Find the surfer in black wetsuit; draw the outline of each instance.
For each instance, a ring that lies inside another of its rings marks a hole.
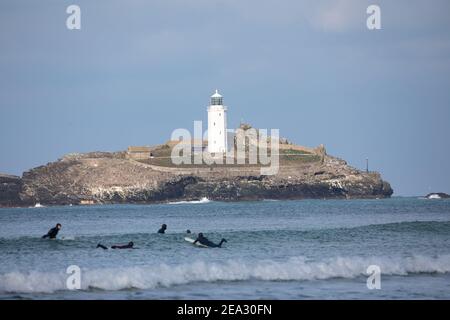
[[[162,224],[161,228],[158,230],[158,233],[161,234],[165,234],[165,230],[167,229],[167,225],[166,224]]]
[[[221,248],[222,244],[227,242],[227,240],[223,238],[222,239],[219,244],[216,244],[207,239],[202,233],[199,233],[197,238],[194,242],[195,245],[198,242],[203,245],[210,247],[217,248]]]
[[[123,245],[115,245],[111,246],[111,249],[133,249],[134,243],[132,242],[127,243],[129,244]],[[96,248],[101,248],[105,250],[109,249],[105,246],[99,243]]]
[[[58,233],[62,226],[59,222],[54,228],[50,229],[46,235],[42,236],[43,239],[47,238],[54,239],[55,239]]]
[[[134,243],[132,242],[127,243],[129,244],[123,245],[114,245],[110,247],[113,249],[133,249]]]

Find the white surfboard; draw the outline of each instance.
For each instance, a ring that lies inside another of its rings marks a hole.
[[[66,241],[71,240],[75,240],[75,237],[73,236],[64,236],[56,239],[60,240],[64,240]]]
[[[185,237],[184,240],[192,244],[194,244],[195,240],[196,239],[188,238],[190,237]],[[198,247],[209,248],[208,246],[204,245],[199,242],[195,243],[195,245],[200,246]]]

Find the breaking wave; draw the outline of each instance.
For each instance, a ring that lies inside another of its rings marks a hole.
[[[349,279],[363,276],[367,276],[366,271],[368,266],[373,264],[380,266],[382,275],[394,275],[405,276],[409,274],[424,273],[450,273],[450,255],[443,255],[434,257],[417,256],[398,258],[385,257],[377,258],[347,257],[340,257],[319,261],[310,261],[303,257],[295,257],[283,262],[267,260],[250,263],[235,260],[222,263],[208,263],[200,261],[189,264],[184,264],[172,266],[164,264],[153,266],[88,270],[82,270],[81,277],[81,290],[106,290],[111,291],[129,289],[153,289],[159,287],[167,287],[198,282],[237,281],[255,280],[266,281],[289,281],[322,280],[334,278],[345,278]],[[25,273],[15,272],[0,274],[0,292],[17,293],[49,293],[66,290],[66,282],[68,275],[62,272],[58,273],[34,272]]]

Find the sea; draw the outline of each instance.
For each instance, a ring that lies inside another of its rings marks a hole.
[[[219,202],[203,199],[199,201],[144,205],[67,206],[0,209],[0,299],[450,299],[450,200],[410,197],[396,197],[391,199],[365,200],[308,200],[237,202]],[[217,244],[223,237],[228,241],[219,248],[202,248],[185,241],[185,236],[194,237],[200,232]],[[62,228],[56,240],[40,238],[57,223],[62,223]],[[98,242],[108,247],[130,242],[134,242],[134,249],[96,249]],[[156,233],[162,224],[167,224],[166,234]]]

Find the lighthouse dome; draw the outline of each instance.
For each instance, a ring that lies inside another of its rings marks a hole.
[[[211,105],[223,105],[223,96],[219,94],[218,90],[216,89],[214,94],[211,97]]]

